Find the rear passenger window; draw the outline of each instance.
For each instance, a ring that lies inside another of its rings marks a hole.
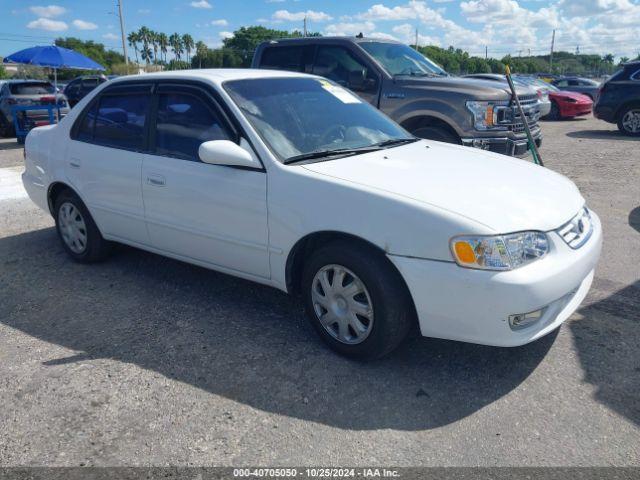
[[[96,120],[94,142],[107,146],[126,149],[142,149],[144,144],[144,128],[149,109],[150,95],[104,95],[100,99]]]
[[[289,47],[274,47],[266,48],[263,52],[260,63],[260,68],[277,69],[310,73],[313,60],[314,46],[291,46]]]
[[[91,141],[93,137],[93,131],[94,127],[97,108],[97,102],[94,102],[92,107],[85,113],[78,126],[76,132],[74,139],[80,141]]]
[[[199,146],[206,141],[215,140],[231,140],[231,137],[223,125],[219,117],[204,99],[189,94],[179,93],[159,94],[155,139],[155,154],[169,156],[187,160],[199,161],[198,152]]]

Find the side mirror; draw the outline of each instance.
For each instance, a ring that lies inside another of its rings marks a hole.
[[[261,166],[253,158],[249,152],[240,146],[228,140],[216,140],[205,142],[201,144],[198,150],[198,155],[201,161],[205,163],[219,165],[249,167],[255,168]]]

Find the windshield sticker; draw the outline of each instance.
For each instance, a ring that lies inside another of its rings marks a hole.
[[[324,80],[319,80],[320,83],[323,89],[324,89],[333,95],[341,101],[346,104],[361,103],[360,99],[343,88],[332,84]]]

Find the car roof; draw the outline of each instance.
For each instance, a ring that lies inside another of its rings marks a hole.
[[[179,79],[186,80],[208,80],[214,83],[219,84],[231,80],[236,80],[266,78],[277,78],[306,77],[313,78],[316,76],[295,72],[265,69],[250,69],[203,69],[181,70],[162,72],[147,73],[135,75],[122,76],[109,81],[109,85],[136,80],[160,80],[164,79],[171,80]]]
[[[334,43],[338,42],[353,43],[379,42],[386,43],[401,44],[403,43],[392,39],[376,37],[366,37],[344,36],[323,36],[321,37],[310,37],[286,38],[276,39],[263,42],[261,43],[265,45],[273,44],[274,45],[288,43]]]
[[[9,79],[4,81],[4,82],[12,84],[27,83],[37,82],[40,83],[48,83],[52,84],[52,82],[48,80],[36,79]]]

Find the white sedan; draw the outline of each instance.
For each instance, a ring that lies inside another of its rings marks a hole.
[[[35,129],[27,136],[24,186],[35,203],[52,214],[65,251],[78,262],[102,261],[115,241],[302,295],[308,317],[320,336],[336,351],[357,358],[376,358],[396,348],[417,322],[422,335],[499,346],[520,346],[553,331],[574,312],[590,288],[601,247],[601,224],[596,214],[588,209],[576,186],[562,175],[527,162],[471,148],[417,139],[354,94],[323,78],[295,73],[253,70],[197,70],[124,77],[105,83],[83,99],[60,124]]]

